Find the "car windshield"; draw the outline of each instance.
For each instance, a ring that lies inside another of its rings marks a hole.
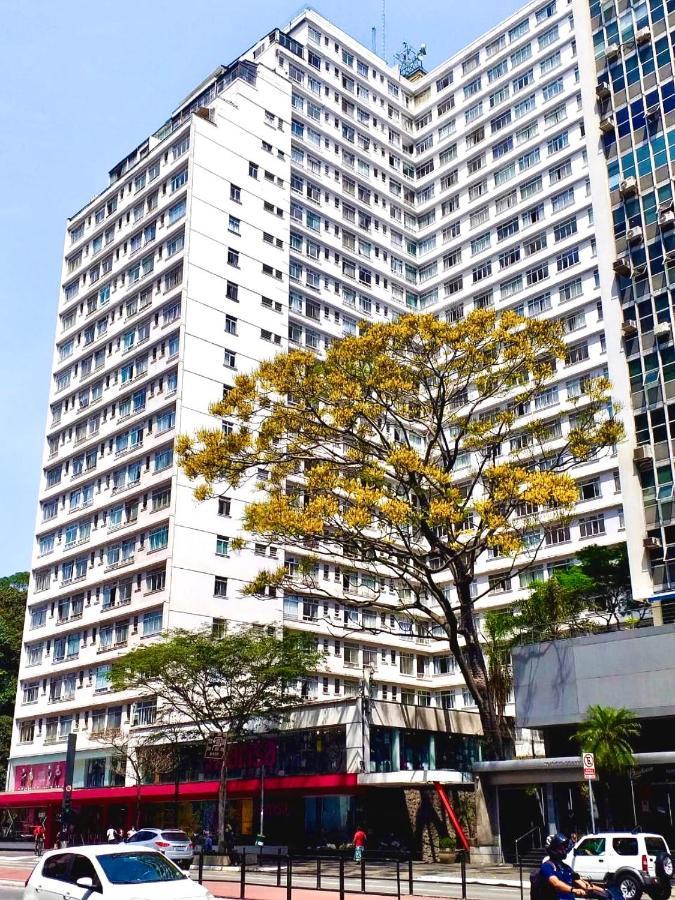
[[[163,831],[162,836],[165,840],[184,843],[189,841],[188,837],[186,833],[181,831]]]
[[[180,870],[159,853],[126,852],[128,853],[101,854],[97,859],[109,881],[113,884],[135,884],[176,881],[187,878]]]

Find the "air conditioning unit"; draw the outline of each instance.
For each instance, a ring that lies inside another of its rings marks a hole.
[[[661,106],[657,103],[652,105],[646,109],[646,117],[651,120],[655,119],[659,114]]]
[[[671,326],[669,322],[660,322],[655,325],[654,330],[654,334],[657,339],[672,338],[672,330]]]
[[[665,255],[665,260],[667,264],[675,264],[675,250],[669,250]]]
[[[675,212],[672,210],[665,210],[659,213],[659,224],[662,229],[669,229],[674,227],[675,223]]]
[[[637,179],[633,176],[629,176],[629,177],[621,181],[619,190],[622,197],[625,198],[634,195],[637,191]]]
[[[610,87],[608,82],[603,80],[599,82],[596,86],[596,95],[598,99],[605,99],[611,96],[611,92]]]
[[[647,272],[647,267],[646,262],[637,266],[633,270],[633,277],[638,278],[644,276]]]
[[[613,132],[615,129],[615,120],[613,115],[609,114],[603,118],[601,118],[599,127],[602,132],[606,134]]]
[[[625,256],[617,258],[614,262],[613,267],[615,274],[629,276],[632,270],[630,258]]]
[[[627,238],[630,243],[635,243],[639,242],[643,240],[643,232],[641,226],[637,226],[628,230],[627,234]]]
[[[649,27],[643,27],[636,32],[635,38],[635,42],[639,45],[647,43],[651,40],[651,32]]]
[[[653,451],[651,445],[639,445],[634,448],[633,457],[633,461],[639,468],[651,464],[653,460]]]
[[[672,198],[667,200],[660,203],[658,209],[660,213],[671,211],[675,208],[674,203]]]
[[[624,337],[632,337],[636,335],[638,331],[637,324],[635,320],[627,320],[622,323],[622,332]]]
[[[618,44],[613,43],[609,45],[608,44],[605,55],[607,61],[613,61],[618,58],[620,53],[620,49]]]
[[[648,537],[650,536],[644,538],[643,545],[647,550],[658,550],[662,548],[662,544],[660,539],[656,537]]]

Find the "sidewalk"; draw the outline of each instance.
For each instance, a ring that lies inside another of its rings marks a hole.
[[[518,869],[508,865],[474,865],[467,865],[466,882],[468,886],[480,885],[515,889],[519,888]],[[240,884],[240,871],[238,867],[225,867],[218,869],[204,866],[204,883],[217,898],[239,898]],[[414,866],[414,882],[418,884],[440,884],[458,886],[457,897],[461,896],[461,879],[460,866],[453,864],[428,864],[417,862]],[[251,884],[247,878],[245,900],[286,900],[285,870],[281,870],[281,888],[273,884]],[[0,867],[0,884],[22,886],[32,870],[24,861],[13,865],[5,860]],[[337,891],[294,885],[293,896],[299,900],[338,900],[339,895]],[[350,890],[359,879],[359,868],[351,864],[345,871],[346,893],[350,897],[365,896],[359,891]],[[316,871],[312,863],[296,863],[293,868],[293,876],[310,882]],[[247,871],[253,879],[269,877],[276,873],[276,867],[263,866],[259,869],[249,865]],[[368,871],[368,882],[375,882],[391,877],[391,869],[379,872],[377,865],[370,865]],[[408,887],[407,866],[401,866],[401,890]],[[388,894],[367,893],[368,897],[377,900],[395,894],[395,883]],[[324,869],[323,876],[327,884],[336,875]],[[529,890],[528,873],[523,872],[523,879]],[[190,876],[197,879],[197,870],[194,866]],[[405,894],[408,899],[413,895]]]
[[[276,886],[252,885],[247,884],[245,894],[246,900],[286,900],[286,888],[277,888]],[[296,887],[294,885],[292,893],[294,900],[340,900],[339,891],[319,890]],[[239,900],[239,884],[232,884],[232,890],[223,887],[223,882],[210,882],[204,881],[203,883],[216,898],[230,898],[230,900]],[[392,900],[393,894],[386,894],[351,892],[345,891],[344,897],[353,900],[366,897],[370,900]],[[433,900],[428,894],[419,899],[413,895],[401,894],[401,900]],[[441,900],[448,900],[447,895]],[[460,892],[456,895],[459,899]]]
[[[520,887],[519,868],[508,864],[475,864],[466,865],[466,884],[482,884],[516,888]],[[421,882],[453,884],[461,884],[461,869],[459,864],[424,863],[416,861],[413,865],[414,882]],[[204,865],[204,876],[215,881],[229,881],[239,877],[239,867],[211,867]],[[367,868],[368,880],[391,877],[392,872],[391,865],[369,863]],[[293,876],[313,877],[316,872],[316,864],[312,862],[293,861]],[[276,866],[267,863],[258,868],[249,861],[246,872],[276,874]],[[345,866],[345,879],[359,879],[361,870],[357,864],[349,862]],[[407,883],[408,873],[407,862],[401,862],[401,881]],[[324,861],[323,870],[323,878],[330,877],[337,874]],[[529,886],[529,869],[523,869],[523,883]],[[285,883],[285,868],[282,866],[281,881]]]

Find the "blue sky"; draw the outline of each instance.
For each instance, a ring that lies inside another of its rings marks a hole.
[[[42,449],[65,220],[106,184],[108,170],[160,124],[187,93],[219,64],[226,64],[275,26],[282,26],[302,8],[295,1],[243,0],[189,0],[97,0],[3,0],[0,39],[0,170],[4,173],[0,206],[0,306],[4,323],[0,336],[0,421],[5,422],[0,448],[0,575],[29,567]],[[428,45],[427,68],[431,68],[523,5],[515,0],[483,0],[470,4],[456,0],[419,0],[415,3],[386,0],[388,59],[403,42]],[[381,26],[381,0],[315,0],[313,7],[370,47],[372,25]]]

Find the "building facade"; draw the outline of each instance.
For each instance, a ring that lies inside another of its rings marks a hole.
[[[404,720],[378,739],[387,750],[344,755],[343,770],[356,778],[431,770],[432,731],[447,731],[446,713],[462,712],[451,727],[468,738],[476,734],[471,699],[441,639],[396,614],[396,586],[386,584],[371,612],[360,608],[376,587],[353,566],[321,565],[322,598],[304,589],[252,599],[241,592],[261,568],[283,563],[291,574],[299,568],[299,552],[256,542],[236,554],[229,551],[254,485],[198,504],[173,455],[174,435],[218,424],[208,411],[237,374],[291,345],[318,351],[366,322],[390,320],[408,310],[425,310],[454,322],[475,308],[493,307],[564,320],[569,350],[550,385],[521,416],[550,417],[550,442],[563,441],[589,378],[609,373],[616,399],[628,407],[640,361],[671,349],[665,336],[639,337],[655,317],[629,308],[625,270],[618,268],[611,215],[620,241],[639,213],[637,198],[626,217],[616,179],[629,177],[629,164],[615,162],[607,105],[620,75],[603,76],[599,11],[582,0],[533,3],[433,70],[406,77],[311,9],[304,11],[283,30],[275,29],[229,66],[221,66],[181,103],[164,125],[111,170],[109,186],[68,221],[29,598],[7,789],[12,792],[61,788],[65,741],[73,731],[78,737],[75,788],[123,785],[112,751],[99,741],[105,730],[152,727],[155,704],[108,690],[110,660],[172,628],[253,622],[311,631],[326,654],[320,671],[303,686],[309,708],[351,706],[365,698],[403,710]],[[649,563],[642,503],[646,466],[636,474],[633,449],[651,439],[645,425],[651,409],[628,421],[625,444],[577,469],[581,499],[571,525],[546,531],[536,566],[516,580],[504,577],[507,560],[487,558],[476,580],[479,610],[506,605],[523,596],[530,582],[570,563],[582,544],[628,542],[636,596],[646,597],[668,584]],[[641,35],[638,52],[664,59],[665,7],[659,0],[649,7],[663,13],[646,36],[642,7],[632,12]],[[423,753],[402,751],[406,719],[431,715]],[[650,201],[644,245],[630,239],[634,265],[645,266],[658,203]],[[669,453],[664,418],[656,458]],[[458,478],[472,466],[469,453],[458,466]],[[670,316],[666,292],[658,322]],[[650,484],[665,484],[660,468]],[[633,333],[625,322],[645,322]]]
[[[630,403],[626,414],[633,417],[636,440],[634,459],[639,475],[646,520],[645,546],[656,592],[662,596],[665,616],[672,622],[673,609],[669,596],[673,589],[675,574],[673,561],[675,532],[673,528],[671,422],[675,414],[672,361],[674,357],[672,316],[673,290],[675,283],[675,213],[673,203],[673,161],[675,157],[675,88],[672,40],[674,3],[652,0],[648,3],[590,3],[598,109],[611,205],[615,280],[611,296],[622,314],[622,334],[630,381]]]

